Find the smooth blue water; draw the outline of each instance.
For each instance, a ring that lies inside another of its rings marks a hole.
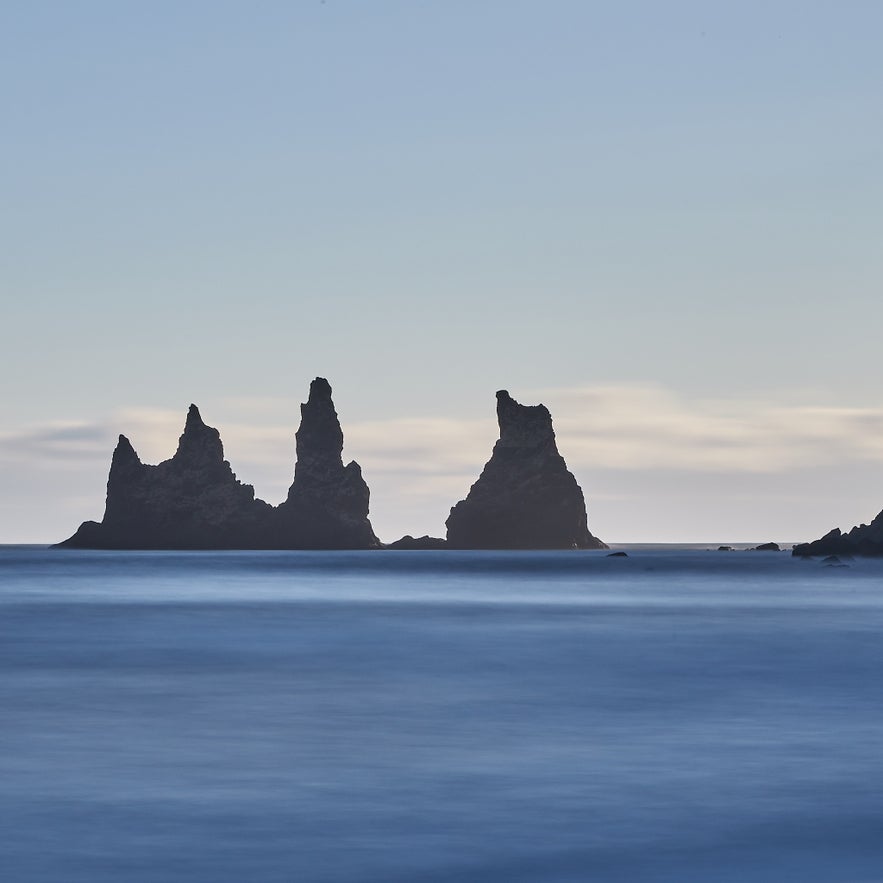
[[[869,883],[883,877],[883,562],[857,561],[840,570],[781,554],[638,550],[619,560],[597,553],[105,553],[0,547],[0,880],[12,883],[216,883],[516,881],[776,881]]]

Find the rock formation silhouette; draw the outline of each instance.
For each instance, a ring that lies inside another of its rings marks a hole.
[[[269,526],[270,505],[255,499],[253,488],[238,481],[224,455],[218,430],[205,425],[196,406],[191,404],[177,450],[173,457],[155,466],[142,463],[128,439],[122,434],[113,455],[108,481],[105,515],[101,523],[86,521],[62,546],[94,548],[164,548],[168,549],[250,547],[260,543]]]
[[[191,404],[175,456],[155,466],[142,463],[128,439],[121,435],[112,459],[108,481],[105,513],[102,522],[85,521],[73,536],[58,545],[63,547],[119,549],[287,549],[372,548],[380,546],[368,519],[369,491],[355,462],[344,467],[341,458],[343,437],[327,380],[318,377],[311,383],[309,401],[302,406],[302,423],[296,435],[298,459],[294,480],[286,502],[275,508],[255,497],[253,488],[238,481],[224,455],[219,431],[205,425],[196,406]]]
[[[294,478],[286,500],[279,506],[276,514],[284,548],[321,549],[356,549],[379,548],[381,544],[375,535],[368,519],[369,503],[369,489],[362,476],[360,466],[354,460],[345,466],[342,461],[343,433],[332,401],[330,384],[323,378],[317,378],[311,383],[308,401],[301,405],[302,421],[296,436],[296,464]]]
[[[585,501],[581,489],[558,451],[550,413],[544,405],[527,406],[519,404],[504,389],[496,393],[500,436],[486,465],[466,497],[452,508],[446,523],[448,545],[453,548],[470,549],[606,549],[606,545],[588,531]]]
[[[847,533],[842,533],[839,528],[835,528],[819,539],[812,542],[794,545],[792,555],[806,557],[811,556],[848,555],[871,556],[883,556],[883,511],[873,519],[870,524],[862,524],[853,528]]]
[[[253,487],[239,482],[225,458],[219,432],[204,423],[196,406],[191,404],[175,456],[156,465],[143,464],[127,438],[121,435],[111,462],[103,521],[87,521],[59,547],[120,549],[383,549],[369,522],[369,489],[356,462],[342,463],[343,435],[328,381],[318,377],[311,383],[308,401],[301,405],[301,423],[296,435],[297,462],[287,499],[276,508],[255,497]],[[466,499],[454,506],[447,521],[447,540],[431,537],[405,537],[385,547],[395,549],[571,549],[603,549],[608,547],[589,532],[583,493],[558,451],[550,414],[544,405],[522,406],[504,391],[496,393],[500,436],[491,457]]]

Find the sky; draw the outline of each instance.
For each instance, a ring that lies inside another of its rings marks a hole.
[[[544,402],[553,413],[560,450],[586,493],[592,533],[612,542],[797,541],[871,519],[883,506],[883,400],[879,364],[883,270],[882,5],[876,2],[591,2],[587,0],[290,0],[286,2],[35,2],[0,4],[0,405],[0,542],[56,542],[101,513],[109,460],[118,432],[127,434],[146,463],[172,456],[190,401],[219,429],[236,474],[272,504],[283,500],[293,473],[295,432],[311,378],[328,377],[345,433],[345,459],[357,459],[372,492],[371,517],[380,538],[444,533],[444,519],[481,471],[496,437],[494,391],[505,387],[522,403]]]

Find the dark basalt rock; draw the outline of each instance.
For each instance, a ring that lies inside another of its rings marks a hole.
[[[444,539],[426,535],[416,538],[410,535],[406,535],[399,539],[383,547],[388,550],[434,550],[447,548],[448,542]]]
[[[825,556],[832,555],[883,556],[883,511],[869,524],[862,524],[852,528],[849,532],[844,534],[837,527],[819,539],[812,542],[795,545],[791,553],[796,556]]]
[[[238,481],[224,455],[218,430],[204,425],[196,405],[191,405],[176,453],[172,458],[154,466],[142,463],[127,438],[121,435],[113,456],[108,480],[105,516],[101,523],[85,522],[73,536],[59,545],[69,547],[123,549],[209,549],[253,547],[260,544],[268,529],[272,508],[254,496],[253,488]]]
[[[780,547],[777,543],[773,542],[767,542],[752,548],[750,551],[773,551],[777,552],[782,551]]]
[[[609,557],[623,558],[628,557],[627,553],[623,551],[618,551],[616,552],[612,552],[605,557],[611,558]]]
[[[354,460],[345,466],[342,461],[343,435],[331,396],[331,387],[325,378],[317,378],[311,383],[308,401],[301,405],[302,421],[296,436],[297,459],[294,477],[287,500],[277,508],[283,548],[322,549],[356,549],[379,548],[381,544],[375,535],[368,519],[369,489],[362,476],[360,466]]]
[[[302,406],[302,422],[297,434],[298,460],[295,471],[295,479],[286,502],[276,508],[255,497],[253,488],[238,481],[224,455],[219,431],[204,424],[195,405],[191,405],[175,456],[155,466],[142,463],[127,438],[121,435],[112,460],[108,482],[106,508],[102,523],[86,521],[73,536],[58,545],[64,547],[120,549],[239,549],[374,548],[380,546],[367,518],[369,491],[355,462],[344,467],[341,458],[343,438],[327,381],[318,377],[311,386],[309,402]]]
[[[500,437],[478,480],[472,486],[467,497],[454,506],[446,523],[448,547],[466,549],[603,549],[608,547],[589,532],[583,493],[558,451],[550,413],[544,405],[525,406],[518,403],[505,390],[496,393]]]

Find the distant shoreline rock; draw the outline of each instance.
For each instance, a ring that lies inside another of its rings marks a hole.
[[[449,546],[446,539],[426,535],[416,538],[410,535],[406,535],[398,540],[384,545],[385,549],[394,551],[401,550],[409,551],[414,550],[432,550],[445,549]]]
[[[869,524],[862,524],[852,528],[848,533],[843,533],[839,528],[835,528],[820,538],[812,542],[795,545],[792,551],[793,556],[804,557],[837,555],[878,557],[883,556],[883,511]]]

